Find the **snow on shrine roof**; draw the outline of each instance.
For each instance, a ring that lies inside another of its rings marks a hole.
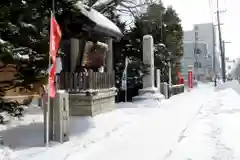
[[[97,25],[93,29],[103,33],[104,34],[111,36],[117,39],[119,39],[123,36],[119,28],[110,20],[102,14],[95,10],[96,9],[90,8],[82,3],[83,2],[78,1],[75,5],[76,9],[79,9],[82,14],[87,17]]]
[[[0,37],[0,44],[5,44],[6,42],[2,39]]]

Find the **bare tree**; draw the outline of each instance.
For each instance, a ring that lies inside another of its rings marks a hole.
[[[149,0],[108,0],[104,2],[99,2],[99,0],[90,0],[92,5],[89,6],[93,7],[100,12],[104,14],[108,12],[109,11],[114,11],[118,12],[122,14],[134,16],[140,15],[139,14],[142,8],[151,3],[147,1]]]

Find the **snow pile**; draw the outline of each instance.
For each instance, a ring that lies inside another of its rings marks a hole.
[[[0,144],[0,159],[3,160],[7,160],[15,158],[14,157],[13,155],[14,155],[13,151],[8,147],[2,146]]]
[[[161,101],[154,99],[151,100],[147,99],[146,100],[138,101],[134,102],[134,104],[140,104],[144,107],[148,108],[149,107],[157,108],[161,107],[161,103],[162,99]],[[155,96],[154,94],[153,96]]]
[[[9,117],[8,122],[8,123],[4,125],[0,125],[0,131],[1,131],[13,128],[19,126],[24,126],[34,123],[42,123],[43,121],[43,117],[41,108],[40,108],[36,106],[32,106],[30,107],[24,107],[25,111],[24,112],[24,117],[18,118]],[[1,137],[1,133],[0,135]]]
[[[161,101],[165,99],[164,95],[163,95],[159,93],[152,93],[149,92],[142,94],[138,96],[134,97],[133,98],[135,104],[140,104],[144,106],[145,107],[160,107]]]
[[[140,103],[136,103],[126,102],[122,102],[117,104],[117,109],[123,109],[126,108],[124,109],[129,108],[140,108],[145,107]]]
[[[148,87],[150,88],[146,88],[139,90],[139,95],[134,97],[133,96],[133,101],[137,102],[136,101],[140,102],[138,101],[143,102],[141,101],[145,102],[146,100],[149,101],[153,101],[151,100],[161,102],[164,98],[165,100],[165,96],[160,93],[159,94],[158,88],[154,87]]]

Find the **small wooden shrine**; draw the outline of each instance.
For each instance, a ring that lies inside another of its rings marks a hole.
[[[100,13],[93,9],[81,3],[77,3],[75,6],[77,12],[73,13],[67,13],[57,18],[63,32],[63,39],[61,43],[62,49],[64,53],[62,57],[61,56],[63,66],[62,71],[57,77],[57,85],[59,89],[63,89],[69,91],[70,103],[70,114],[73,116],[93,116],[102,112],[114,109],[115,105],[115,98],[116,92],[113,68],[113,63],[112,40],[118,40],[122,37],[122,33],[116,25]]]

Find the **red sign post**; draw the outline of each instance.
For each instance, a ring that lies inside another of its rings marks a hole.
[[[189,65],[188,68],[188,86],[189,88],[193,88],[193,81],[192,70],[192,66]]]

